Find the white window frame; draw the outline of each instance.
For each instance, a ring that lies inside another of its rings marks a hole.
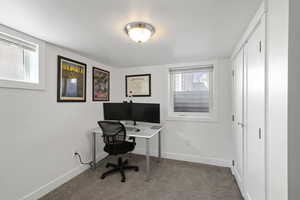
[[[169,67],[168,74],[168,115],[167,120],[171,120],[188,121],[197,121],[210,122],[214,122],[218,120],[218,97],[217,99],[218,93],[218,65],[214,63],[200,63],[198,64],[188,65],[184,65],[172,67]],[[172,78],[170,71],[170,69],[179,69],[177,68],[186,69],[205,68],[209,67],[212,66],[213,68],[212,72],[210,75],[210,91],[212,94],[210,97],[210,108],[209,112],[200,112],[196,113],[186,112],[174,112],[174,105],[173,100],[174,102],[173,93],[173,88],[172,88],[174,84],[171,84]]]
[[[14,30],[5,26],[1,25],[0,26],[0,33],[16,39],[19,40],[23,41],[27,43],[30,43],[37,46],[38,56],[38,72],[39,70],[38,79],[38,83],[34,83],[25,81],[13,80],[4,79],[0,78],[0,88],[14,88],[21,89],[40,90],[44,90],[45,88],[45,42],[32,37],[20,32]]]

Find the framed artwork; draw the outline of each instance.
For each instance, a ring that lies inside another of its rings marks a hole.
[[[151,96],[151,74],[139,74],[137,75],[126,75],[126,79],[125,82],[126,88],[125,93],[126,91],[126,97],[130,96],[135,97],[147,97]]]
[[[109,101],[110,91],[110,72],[105,70],[100,69],[95,67],[93,67],[93,101]]]
[[[87,67],[86,64],[67,58],[60,56],[58,56],[58,68],[57,91],[57,102],[86,102],[86,71]]]

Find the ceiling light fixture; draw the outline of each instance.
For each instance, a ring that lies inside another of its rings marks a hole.
[[[125,31],[132,40],[136,42],[141,43],[148,41],[152,36],[155,32],[155,28],[150,24],[142,22],[131,22],[125,26]]]

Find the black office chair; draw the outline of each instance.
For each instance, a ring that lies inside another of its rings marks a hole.
[[[119,122],[105,121],[99,121],[98,123],[102,130],[103,134],[103,140],[105,144],[104,151],[106,152],[110,155],[118,155],[127,153],[134,150],[136,144],[134,138],[130,138],[134,140],[133,141],[133,142],[126,141],[126,130],[123,124]],[[129,166],[128,164],[128,160],[123,161],[121,156],[118,159],[118,164],[108,163],[106,164],[106,168],[110,167],[114,168],[102,174],[101,179],[103,179],[108,175],[116,172],[120,172],[122,177],[121,182],[125,182],[126,179],[124,171],[127,170],[133,170],[137,171],[140,169],[136,166]]]

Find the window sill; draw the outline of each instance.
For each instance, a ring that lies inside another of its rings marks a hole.
[[[195,122],[209,122],[214,123],[218,122],[217,118],[214,116],[183,116],[173,115],[169,115],[166,119],[166,121],[178,121]]]
[[[37,76],[38,76],[39,83],[35,83],[23,81],[11,80],[6,79],[3,76],[0,80],[0,88],[22,89],[25,90],[45,90],[46,88],[46,82],[45,78],[46,78],[45,70],[46,66],[45,59],[46,53],[45,49],[47,44],[43,41],[30,36],[7,27],[0,24],[0,33],[4,34],[22,41],[24,41],[28,43],[31,43],[38,47],[38,72]]]
[[[35,90],[45,90],[45,84],[41,83],[35,83],[20,81],[16,81],[10,80],[0,79],[0,88],[7,88],[18,89]]]

